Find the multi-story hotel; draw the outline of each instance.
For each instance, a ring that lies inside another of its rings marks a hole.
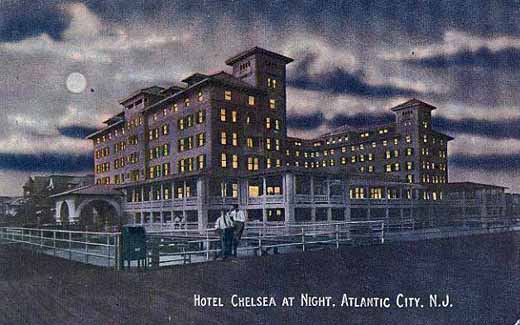
[[[156,86],[140,90],[121,100],[122,112],[106,121],[107,127],[88,136],[94,143],[96,184],[113,184],[125,194],[122,209],[131,223],[146,223],[171,222],[177,214],[202,226],[215,220],[222,210],[236,203],[248,212],[249,220],[277,221],[398,219],[432,217],[443,198],[443,188],[448,181],[447,145],[452,138],[432,129],[431,114],[435,107],[414,98],[391,109],[395,114],[395,122],[359,129],[346,126],[312,139],[300,139],[287,136],[286,119],[286,66],[294,59],[256,47],[228,59],[225,63],[232,67],[232,73],[222,72],[210,75],[195,73],[181,81],[186,85],[163,88]]]

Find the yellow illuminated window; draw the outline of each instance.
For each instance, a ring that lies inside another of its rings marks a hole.
[[[276,103],[275,99],[269,99],[269,108],[272,109],[276,109]]]
[[[248,99],[248,104],[252,106],[255,105],[255,97],[253,96],[249,96]]]
[[[239,165],[238,160],[238,155],[234,154],[232,156],[232,167],[233,169],[237,169]]]
[[[228,90],[227,89],[224,93],[224,99],[228,101],[230,101],[232,98],[232,92]]]

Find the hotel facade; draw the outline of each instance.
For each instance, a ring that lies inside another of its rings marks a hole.
[[[124,194],[121,208],[129,223],[146,224],[171,223],[177,216],[202,227],[216,220],[222,211],[235,204],[246,210],[249,220],[294,222],[315,221],[384,220],[399,222],[405,220],[432,220],[446,214],[451,205],[449,196],[447,146],[452,138],[433,129],[431,115],[435,107],[414,98],[390,109],[396,116],[392,123],[364,128],[342,127],[312,139],[301,139],[287,136],[286,66],[294,59],[256,47],[226,60],[232,72],[221,72],[210,75],[196,73],[182,80],[184,85],[165,88],[155,86],[137,91],[120,101],[122,112],[105,121],[106,127],[90,135],[94,148],[96,184],[118,189]],[[499,209],[488,209],[492,215],[503,216],[504,189],[499,187],[478,188],[500,198],[486,201]]]

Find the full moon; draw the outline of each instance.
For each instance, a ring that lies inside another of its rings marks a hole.
[[[84,75],[78,72],[74,72],[70,74],[69,74],[66,80],[66,87],[70,92],[75,93],[81,93],[85,90],[87,83],[87,81]]]

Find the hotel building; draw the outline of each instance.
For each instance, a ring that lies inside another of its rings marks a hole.
[[[392,108],[396,120],[388,124],[359,129],[345,126],[312,139],[301,139],[287,136],[286,91],[286,66],[294,59],[255,46],[225,61],[232,68],[230,73],[224,71],[209,75],[196,73],[182,80],[184,85],[165,88],[155,86],[137,91],[120,101],[122,112],[105,121],[106,127],[88,136],[94,146],[96,184],[110,184],[124,193],[122,210],[130,223],[168,223],[178,216],[203,227],[214,220],[233,203],[248,211],[248,220],[293,222],[327,220],[363,220],[380,219],[399,220],[423,218],[430,220],[441,211],[444,189],[448,181],[447,145],[452,138],[432,129],[431,116],[435,106],[413,99]]]

